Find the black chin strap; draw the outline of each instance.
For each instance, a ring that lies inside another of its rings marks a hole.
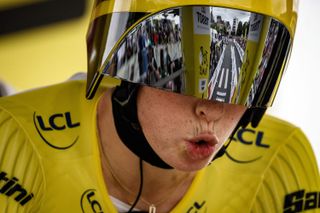
[[[139,85],[126,82],[122,81],[121,85],[116,88],[112,95],[112,101],[113,115],[117,132],[122,142],[136,155],[143,160],[149,163],[154,166],[165,169],[171,169],[173,168],[163,161],[154,151],[149,144],[145,137],[139,122],[137,114],[137,103],[136,103]]]

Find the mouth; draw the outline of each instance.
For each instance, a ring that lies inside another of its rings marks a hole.
[[[202,133],[194,137],[189,140],[191,143],[195,143],[200,145],[203,144],[207,144],[211,146],[214,146],[219,143],[219,139],[218,138],[215,134],[206,133]]]
[[[218,146],[219,141],[216,135],[207,133],[202,133],[192,138],[186,142],[186,150],[189,157],[193,160],[202,160],[207,159],[207,158],[212,156],[212,155],[216,149],[217,144]]]

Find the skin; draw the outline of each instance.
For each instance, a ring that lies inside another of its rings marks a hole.
[[[167,163],[178,170],[187,171],[197,171],[208,165],[213,157],[227,139],[244,112],[246,108],[242,106],[226,104],[222,103],[203,100],[196,98],[185,96],[148,87],[143,87],[138,97],[138,117],[144,133],[150,144],[157,154]],[[196,160],[186,153],[186,145],[184,141],[195,137],[201,134],[208,134],[214,136],[217,140],[216,151],[211,155],[205,158]]]
[[[144,180],[142,196],[136,207],[146,211],[151,203],[155,204],[157,208],[157,212],[168,212],[178,203],[187,191],[197,171],[207,166],[223,144],[227,139],[246,109],[245,107],[241,106],[208,101],[192,97],[180,95],[148,87],[141,87],[138,94],[137,104],[138,108],[138,117],[144,133],[151,146],[154,150],[163,160],[174,168],[169,170],[154,167],[147,163],[143,163],[143,170]],[[129,204],[135,200],[139,185],[139,159],[121,142],[114,125],[111,104],[111,98],[112,90],[108,90],[102,97],[99,102],[98,109],[98,126],[101,145],[101,161],[104,178],[108,192],[113,196]],[[200,135],[211,138],[214,138],[215,146],[214,152],[200,157],[194,157],[188,150],[189,141]]]

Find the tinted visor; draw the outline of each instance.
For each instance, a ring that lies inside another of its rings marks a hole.
[[[89,47],[89,72],[88,79],[91,83],[87,89],[87,98],[93,97],[103,75],[114,77],[122,80],[163,89],[185,95],[190,95],[199,98],[227,103],[244,105],[250,107],[265,107],[271,105],[275,95],[289,55],[291,44],[290,34],[284,25],[271,17],[246,11],[218,7],[187,6],[165,10],[154,14],[149,15],[134,13],[113,13],[96,20],[92,25],[91,34],[89,29],[88,43]],[[144,16],[145,18],[139,21],[135,21]]]

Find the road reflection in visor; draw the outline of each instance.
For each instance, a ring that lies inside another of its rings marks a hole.
[[[190,6],[163,11],[150,16],[135,26],[124,38],[112,54],[104,54],[103,74],[116,77],[128,81],[152,86],[179,93],[206,99],[249,106],[263,107],[271,105],[285,66],[291,43],[289,33],[283,24],[270,17],[254,13],[231,9],[215,7],[203,7]]]

